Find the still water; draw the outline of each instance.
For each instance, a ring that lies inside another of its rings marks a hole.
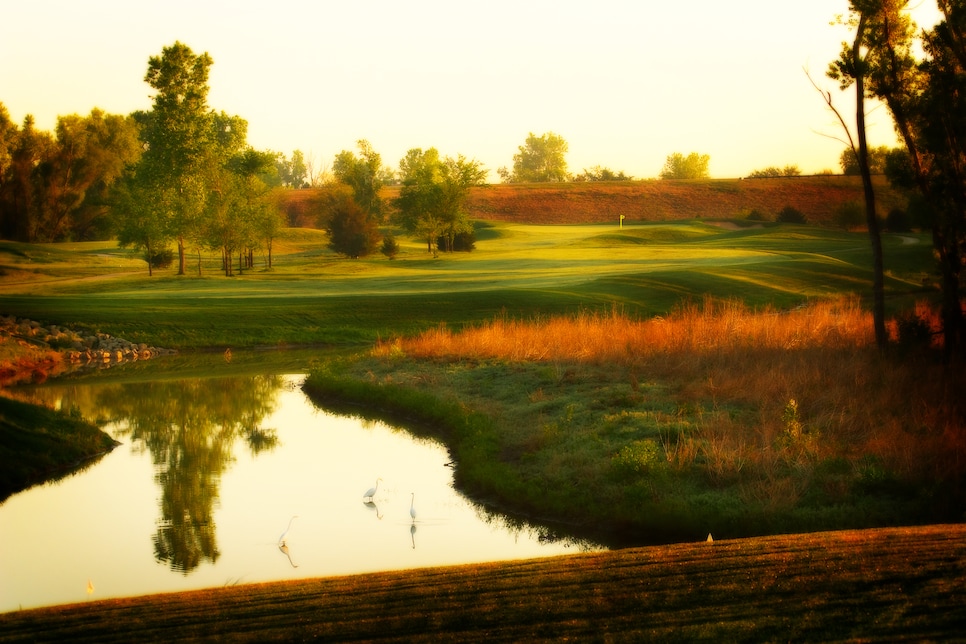
[[[302,374],[286,374],[120,382],[72,381],[31,389],[30,396],[100,422],[122,445],[85,469],[60,481],[15,494],[0,506],[0,612],[48,605],[244,583],[556,555],[596,548],[490,514],[455,491],[449,454],[443,445],[414,437],[402,429],[320,410],[301,391]],[[381,479],[371,503],[362,496]]]

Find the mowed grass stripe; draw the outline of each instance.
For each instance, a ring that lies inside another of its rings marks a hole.
[[[665,641],[722,638],[729,640],[886,639],[956,639],[966,632],[966,615],[961,590],[966,577],[966,525],[818,533],[641,548],[523,561],[401,571],[344,577],[249,585],[193,592],[93,602],[0,615],[0,642],[66,639],[97,642],[177,640],[289,641],[322,638],[331,640],[442,641],[643,638]]]

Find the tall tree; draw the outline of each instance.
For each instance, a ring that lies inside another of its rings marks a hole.
[[[222,249],[223,267],[227,276],[232,274],[232,259],[236,250],[240,252],[250,237],[250,224],[245,202],[245,166],[235,160],[242,156],[247,134],[247,123],[239,117],[232,117],[223,112],[211,114],[209,143],[204,152],[206,161],[202,184],[207,196],[205,206],[198,225],[198,238],[208,247]],[[240,172],[234,166],[241,167]]]
[[[352,152],[345,150],[336,155],[333,165],[333,173],[337,180],[351,187],[353,191],[355,201],[366,214],[374,219],[382,215],[382,202],[379,192],[386,183],[391,175],[391,171],[383,166],[380,155],[374,150],[369,142],[363,139],[356,142],[360,153],[358,157]]]
[[[146,147],[142,160],[141,177],[148,189],[163,189],[173,195],[167,219],[178,248],[178,274],[185,274],[185,241],[197,232],[207,196],[204,179],[212,137],[215,133],[207,102],[209,72],[213,61],[207,53],[197,55],[186,45],[176,42],[162,49],[161,56],[150,56],[145,80],[155,92],[151,112],[142,115],[143,137]]]
[[[530,131],[524,145],[518,147],[518,153],[513,156],[513,172],[508,174],[504,168],[500,170],[501,177],[510,182],[562,182],[568,179],[566,156],[570,146],[560,135],[550,132],[537,136]]]
[[[710,156],[706,154],[700,154],[692,152],[686,156],[678,152],[669,155],[660,173],[660,178],[674,180],[704,179],[709,177],[709,170]]]
[[[136,161],[140,154],[136,125],[130,117],[110,115],[95,108],[88,117],[73,115],[59,117],[54,136],[34,129],[32,117],[25,119],[24,129],[19,130],[0,116],[0,207],[3,235],[27,241],[55,241],[106,236],[106,192],[128,165]]]
[[[295,150],[292,154],[291,159],[286,158],[284,154],[279,153],[276,162],[277,172],[282,185],[296,189],[300,189],[309,186],[308,175],[308,170],[303,153],[299,150]]]
[[[966,251],[966,168],[966,107],[966,3],[962,0],[937,0],[943,21],[921,34],[921,43],[925,56],[920,61],[915,54],[917,29],[910,19],[906,0],[852,0],[852,10],[866,19],[865,70],[868,92],[884,102],[892,115],[896,130],[906,147],[907,171],[894,174],[891,178],[915,187],[932,212],[932,237],[942,279],[942,309],[944,346],[947,356],[966,351],[966,325],[961,298],[963,262]]]
[[[41,186],[50,176],[49,161],[53,154],[54,140],[51,134],[35,129],[33,116],[27,115],[20,128],[7,126],[6,171],[0,179],[0,213],[2,217],[2,235],[7,238],[30,242],[39,241],[41,231],[40,214],[42,210]]]
[[[855,116],[856,144],[851,146],[855,156],[862,181],[867,228],[873,255],[873,311],[874,331],[877,345],[880,349],[887,347],[888,339],[885,324],[884,273],[883,253],[875,202],[875,195],[871,175],[865,116],[865,101],[867,97],[866,78],[869,71],[869,63],[866,59],[867,45],[874,37],[875,28],[870,26],[870,13],[864,13],[872,3],[862,7],[863,0],[852,3],[852,10],[856,17],[854,21],[855,35],[852,44],[844,43],[839,59],[830,65],[829,76],[840,81],[843,90],[854,85],[856,97],[856,112]],[[831,99],[828,103],[831,108]]]
[[[408,232],[426,240],[428,251],[432,253],[433,243],[441,236],[447,240],[446,251],[452,251],[455,235],[471,230],[465,206],[466,197],[471,186],[483,184],[487,173],[480,162],[467,159],[463,156],[440,158],[438,151],[434,148],[425,149],[410,149],[400,163],[401,186],[399,196],[395,202],[397,212],[396,221]]]

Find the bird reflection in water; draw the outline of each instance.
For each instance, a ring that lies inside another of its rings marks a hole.
[[[290,530],[293,522],[295,518],[298,518],[298,515],[292,516],[286,529],[279,537],[277,545],[280,551],[285,554],[293,568],[297,568],[297,566],[292,559],[289,547],[286,542],[286,536]]]
[[[416,521],[416,511],[414,507],[414,491],[411,495],[411,501],[410,514],[412,521],[410,531],[411,536],[412,548],[415,549],[415,541],[414,536],[416,532],[415,519]]]
[[[369,510],[374,510],[376,514],[377,519],[381,520],[383,517],[377,505],[372,501],[365,501],[364,504]]]

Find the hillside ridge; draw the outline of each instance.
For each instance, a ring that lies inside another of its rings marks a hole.
[[[580,224],[616,222],[623,214],[627,223],[698,219],[744,219],[754,210],[772,220],[784,208],[789,206],[802,212],[811,224],[830,226],[836,225],[836,213],[844,203],[864,203],[860,177],[839,175],[754,179],[731,179],[684,181],[656,180],[611,182],[580,182],[525,184],[493,184],[471,188],[466,205],[470,219],[501,221],[531,224]],[[287,192],[281,205],[293,225],[314,226],[313,205],[325,189],[306,189]],[[884,218],[894,208],[905,208],[905,198],[890,186],[884,176],[875,176],[877,214]],[[392,212],[391,202],[399,193],[399,186],[387,186],[380,191],[388,214]]]

